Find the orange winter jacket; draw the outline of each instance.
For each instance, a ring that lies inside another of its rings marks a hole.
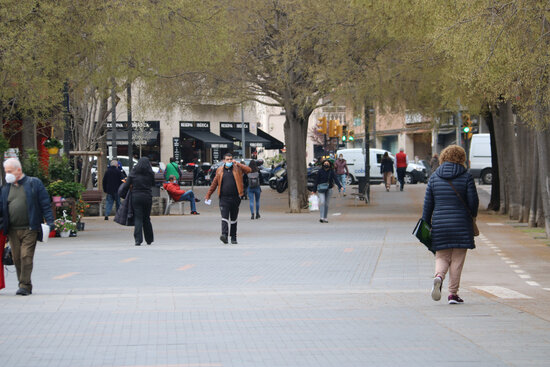
[[[185,190],[181,190],[179,184],[177,183],[164,183],[163,186],[173,200],[177,202],[180,198],[186,191]]]
[[[244,196],[243,174],[251,173],[251,168],[238,162],[233,162],[233,173],[237,187],[237,190],[240,196]],[[217,186],[218,189],[218,196],[222,195],[221,194],[221,186],[223,175],[224,163],[216,170],[216,173],[211,185],[205,197],[206,200],[210,199],[211,195],[215,190]]]

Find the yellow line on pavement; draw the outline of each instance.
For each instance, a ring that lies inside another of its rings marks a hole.
[[[132,258],[128,258],[120,261],[122,263],[128,263],[134,261],[138,259],[137,257],[130,257]]]
[[[68,273],[53,277],[54,280],[58,280],[68,278],[81,273],[77,272],[71,272],[69,273]]]
[[[188,264],[183,266],[177,269],[180,271],[185,271],[190,269],[196,266],[194,265],[196,264]]]

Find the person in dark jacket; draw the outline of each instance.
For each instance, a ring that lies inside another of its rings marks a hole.
[[[132,192],[132,204],[134,215],[134,237],[136,246],[140,246],[144,237],[147,244],[151,245],[154,240],[153,228],[151,223],[150,216],[152,205],[152,192],[151,188],[155,185],[154,174],[149,159],[142,156],[134,167],[128,178],[128,183],[130,184]]]
[[[385,152],[381,161],[381,164],[380,171],[383,176],[383,178],[386,188],[387,191],[389,191],[391,186],[391,179],[393,175],[394,171],[394,165],[393,161],[389,156],[388,152]]]
[[[440,166],[430,178],[427,185],[422,218],[432,226],[432,248],[435,252],[435,275],[431,294],[433,300],[439,301],[441,297],[441,286],[447,272],[449,272],[449,292],[448,301],[451,305],[464,302],[458,295],[459,284],[467,250],[475,248],[473,225],[477,214],[479,202],[474,180],[472,176],[465,167],[466,155],[464,149],[453,144],[444,149],[440,155]]]
[[[252,159],[249,164],[249,168],[251,169],[251,172],[243,176],[243,182],[245,177],[247,178],[247,183],[246,188],[250,202],[249,203],[251,214],[251,219],[258,219],[261,217],[259,212],[260,206],[261,187],[260,184],[260,171],[257,164],[256,160]],[[254,216],[254,206],[256,210],[256,214]]]
[[[10,158],[3,163],[6,174],[5,180],[7,183],[1,188],[0,203],[0,228],[8,237],[10,243],[19,286],[16,295],[26,296],[32,294],[31,274],[33,269],[33,259],[37,240],[41,240],[38,234],[42,232],[41,226],[44,218],[51,229],[54,225],[54,219],[50,204],[50,198],[42,182],[36,177],[24,176],[21,165],[18,159]],[[42,236],[48,236],[50,233],[42,233]]]
[[[329,160],[324,160],[322,164],[322,168],[318,171],[314,188],[313,193],[318,193],[319,197],[320,221],[322,223],[328,223],[327,217],[328,215],[328,208],[330,199],[334,185],[335,183],[338,187],[338,190],[341,192],[342,186],[336,175],[331,163]]]
[[[116,211],[120,206],[120,198],[118,194],[118,190],[124,178],[121,171],[118,167],[118,163],[116,160],[112,160],[103,178],[103,190],[106,194],[105,220],[107,220],[111,212],[114,203],[116,203]]]

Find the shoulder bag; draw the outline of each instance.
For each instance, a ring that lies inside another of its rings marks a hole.
[[[446,180],[452,188],[455,193],[463,204],[466,209],[472,220],[473,228],[473,235],[478,237],[480,233],[476,223],[476,218],[472,216],[471,212],[469,208],[466,203],[456,189],[450,180]]]

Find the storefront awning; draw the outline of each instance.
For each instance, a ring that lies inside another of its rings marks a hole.
[[[191,138],[201,141],[211,148],[231,148],[233,144],[231,141],[207,131],[193,130],[181,130],[180,134],[185,135]]]
[[[262,129],[257,129],[257,133],[259,137],[267,139],[270,143],[264,148],[269,149],[283,149],[284,147],[284,143],[283,143],[269,134],[261,130]]]
[[[248,131],[245,131],[245,142],[247,146],[254,147],[265,147],[269,145],[270,141],[266,139],[253,134]],[[235,129],[233,130],[221,130],[221,135],[237,141],[241,141],[242,137],[242,131]]]
[[[150,145],[156,144],[158,141],[159,131],[145,131],[139,135],[144,137],[145,144]],[[116,137],[117,145],[128,145],[128,131],[122,130],[116,130]],[[107,131],[107,144],[111,146],[112,138],[112,131]],[[132,137],[133,141],[133,145],[137,145],[138,136],[135,132]]]

